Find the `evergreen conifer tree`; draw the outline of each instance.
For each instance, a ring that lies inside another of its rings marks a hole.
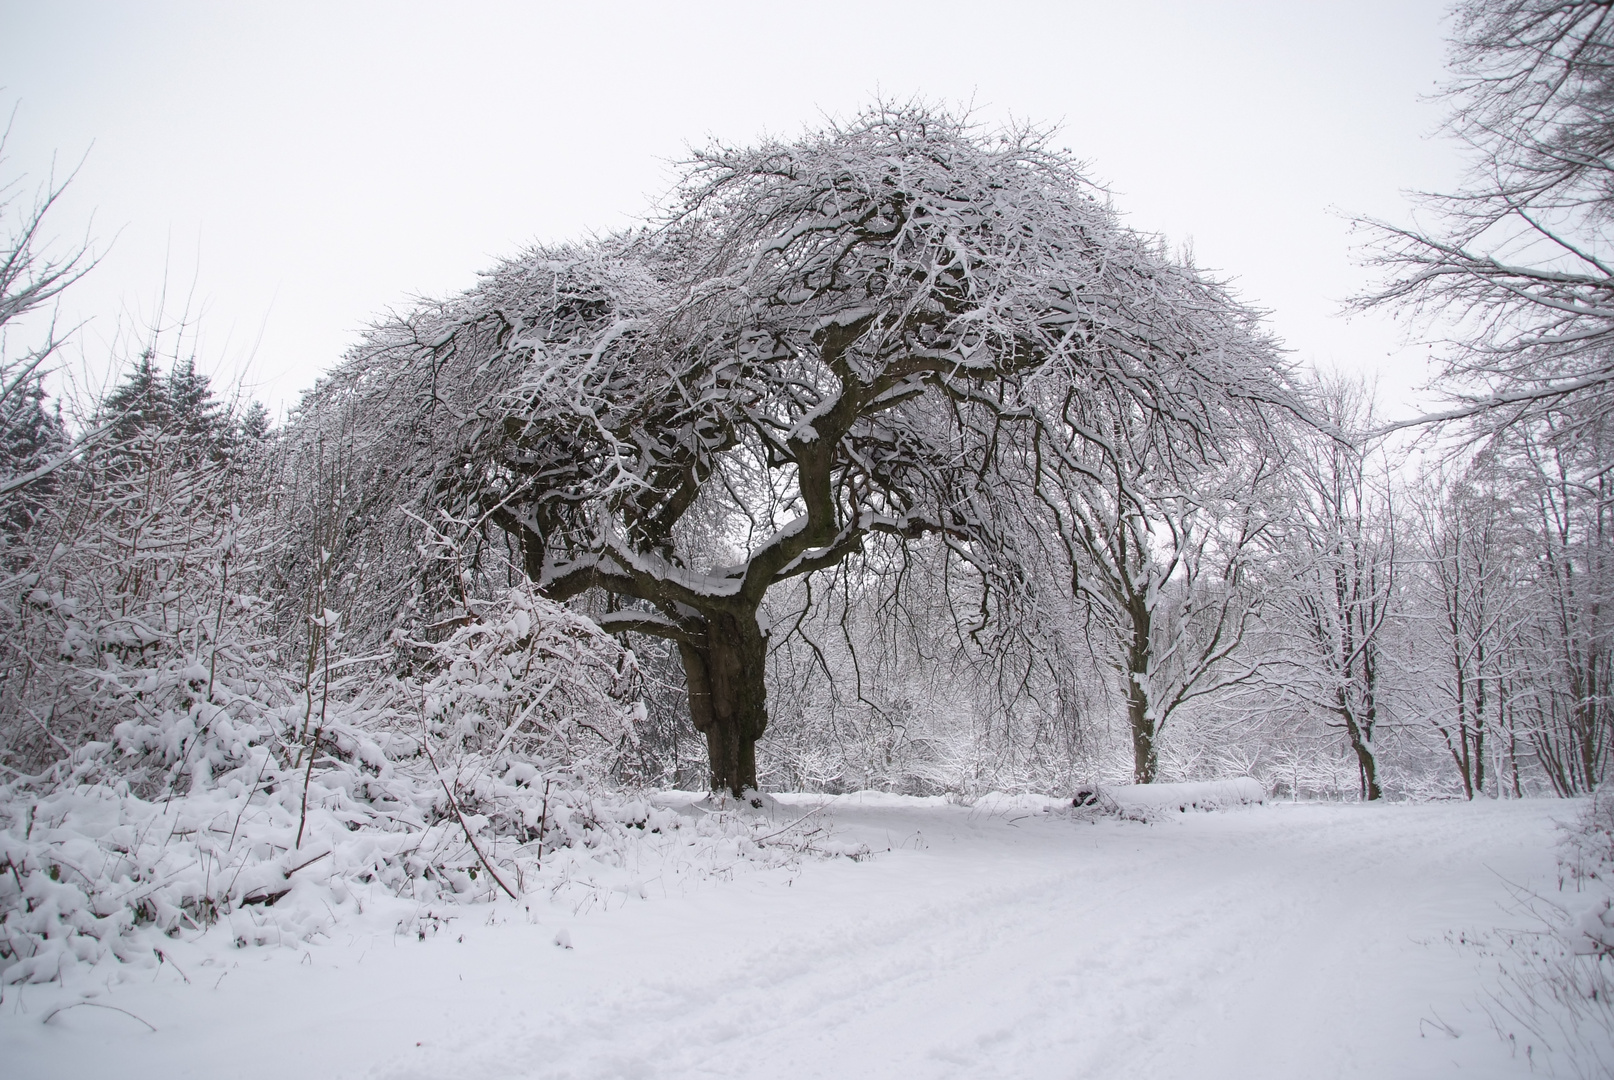
[[[152,351],[147,349],[121,382],[107,397],[99,411],[101,419],[113,423],[112,441],[127,449],[159,438],[178,442],[187,454],[202,454],[213,458],[228,457],[237,440],[236,426],[228,409],[214,398],[209,378],[196,370],[194,360],[177,361],[166,376],[157,365]]]

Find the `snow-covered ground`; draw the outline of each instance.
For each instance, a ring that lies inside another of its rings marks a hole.
[[[1042,811],[1038,800],[989,799],[976,806],[865,793],[830,800],[785,795],[770,810],[783,826],[817,807],[838,851],[871,850],[868,858],[805,858],[771,868],[707,859],[700,874],[648,849],[603,893],[563,890],[556,899],[436,909],[452,919],[422,940],[417,914],[379,897],[347,934],[308,946],[233,949],[224,928],[174,945],[167,963],[94,991],[54,985],[7,987],[0,1009],[0,1070],[6,1077],[409,1078],[480,1077],[903,1077],[1174,1078],[1530,1076],[1530,1063],[1497,1036],[1485,1011],[1490,968],[1457,937],[1521,923],[1517,889],[1556,895],[1553,825],[1576,811],[1561,801],[1398,805],[1283,805],[1164,815],[1152,823]]]

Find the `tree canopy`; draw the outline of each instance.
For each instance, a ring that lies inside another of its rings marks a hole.
[[[1282,399],[1268,342],[1227,292],[1164,255],[1155,239],[1130,230],[1072,160],[1035,131],[982,132],[958,117],[923,107],[878,107],[841,126],[751,148],[709,147],[689,161],[672,210],[651,226],[587,243],[532,250],[499,266],[466,294],[388,319],[304,405],[304,415],[365,434],[375,475],[426,518],[497,527],[517,545],[525,573],[553,599],[600,590],[614,598],[602,626],[665,637],[680,649],[694,722],[708,737],[714,785],[738,790],[755,785],[754,744],[767,723],[762,673],[768,637],[756,614],[772,585],[840,564],[874,535],[941,535],[966,561],[983,566],[997,544],[991,473],[1005,440],[1035,413],[1025,388],[1048,379],[1076,389],[1066,414],[1078,437],[1104,440],[1114,397],[1172,428],[1171,443],[1202,452],[1214,438],[1216,401]]]
[[[1388,272],[1382,288],[1358,300],[1363,306],[1394,305],[1451,321],[1451,340],[1442,381],[1456,406],[1447,418],[1487,415],[1495,426],[1579,400],[1606,409],[1614,369],[1614,160],[1614,7],[1604,0],[1468,0],[1457,7],[1448,98],[1452,108],[1447,127],[1469,147],[1469,173],[1457,191],[1422,196],[1436,223],[1433,228],[1369,222],[1376,240],[1375,262]]]

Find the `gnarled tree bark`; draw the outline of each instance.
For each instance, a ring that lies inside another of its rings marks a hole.
[[[757,787],[756,744],[767,727],[765,678],[766,640],[753,612],[723,613],[707,620],[704,640],[679,641],[679,650],[685,673],[690,713],[694,726],[706,737],[712,790],[726,790],[736,795]]]

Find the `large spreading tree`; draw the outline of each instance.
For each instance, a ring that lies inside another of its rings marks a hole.
[[[777,583],[828,569],[857,554],[871,534],[941,535],[961,558],[982,568],[1005,549],[994,532],[995,461],[1031,417],[1026,386],[1050,377],[1132,400],[1141,411],[1190,428],[1204,420],[1198,400],[1222,382],[1235,341],[1206,339],[1196,309],[1223,326],[1228,300],[1125,225],[1073,161],[1033,131],[985,132],[950,114],[922,107],[878,107],[849,122],[787,142],[706,149],[691,160],[670,213],[645,229],[576,245],[535,249],[498,267],[469,293],[388,319],[303,406],[305,429],[344,433],[368,485],[413,508],[416,519],[507,537],[525,574],[553,599],[602,594],[606,629],[652,635],[677,644],[694,725],[706,735],[713,788],[738,792],[756,785],[755,744],[767,725],[763,596]]]

